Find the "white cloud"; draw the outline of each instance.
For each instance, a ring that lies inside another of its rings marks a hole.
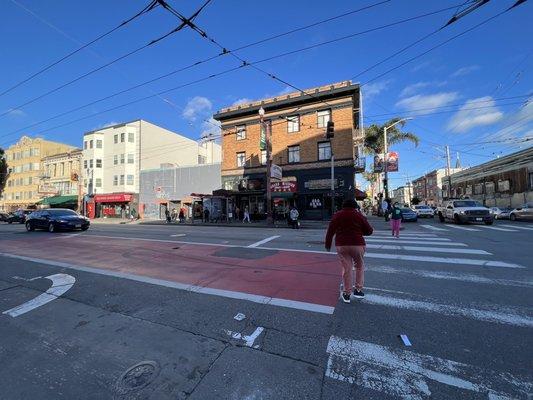
[[[8,109],[3,111],[2,110],[2,114],[7,113],[7,115],[15,117],[24,117],[28,115],[23,111],[19,109]]]
[[[446,85],[446,81],[435,82],[429,81],[421,81],[407,86],[402,90],[399,96],[400,97],[410,96],[413,95],[421,90],[421,89],[429,87],[440,87]]]
[[[495,102],[490,95],[466,101],[459,111],[451,118],[448,124],[448,130],[455,132],[466,132],[475,127],[491,125],[499,121],[503,118],[503,113],[495,106]]]
[[[503,128],[495,132],[482,136],[482,140],[503,140],[531,136],[533,133],[531,126],[533,123],[533,102],[527,102],[516,112],[507,116],[502,122]]]
[[[433,63],[430,61],[424,61],[426,62],[422,62],[414,66],[411,70],[413,72],[418,72],[418,71],[426,68],[430,66]]]
[[[220,126],[221,126],[220,122],[211,117],[208,119],[203,121],[201,125],[202,132],[200,136],[202,138],[203,138],[211,136],[218,136],[220,133]]]
[[[379,81],[377,82],[364,85],[362,89],[363,95],[366,99],[379,95],[383,90],[387,89],[389,85],[392,81],[390,80],[386,80],[384,81]]]
[[[451,73],[451,77],[456,77],[463,76],[480,69],[481,68],[477,65],[470,65],[472,66],[468,66],[460,68],[457,70],[452,74]]]
[[[196,96],[189,101],[184,109],[182,114],[183,118],[191,122],[195,121],[199,118],[207,115],[212,113],[212,104],[210,100],[205,97],[200,96]]]
[[[458,94],[455,92],[443,92],[427,95],[416,95],[403,99],[396,103],[396,106],[405,109],[410,109],[429,108],[445,106],[452,102],[458,98]]]
[[[249,103],[253,101],[252,99],[246,98],[242,98],[237,100],[231,105],[234,106]]]

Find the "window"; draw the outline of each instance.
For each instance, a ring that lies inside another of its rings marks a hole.
[[[495,190],[495,187],[494,182],[486,182],[485,185],[485,193],[488,194],[494,194]]]
[[[96,168],[102,168],[102,160],[100,159],[96,159]]]
[[[93,168],[93,161],[91,158],[89,161],[89,168]]]
[[[96,181],[95,186],[99,188],[102,187],[102,182],[101,178],[96,178],[95,183]]]
[[[331,146],[330,142],[320,142],[322,143],[318,143],[318,159],[321,160],[330,160],[331,158]]]
[[[128,154],[127,157],[127,163],[129,164],[133,164],[134,162],[134,154]]]
[[[533,189],[533,172],[530,172],[529,175],[529,188],[532,189]]]
[[[128,134],[128,142],[133,143],[134,141],[134,133],[130,132]]]
[[[133,185],[134,183],[134,175],[127,175],[127,185]]]
[[[118,165],[118,155],[114,155],[114,162],[113,160],[114,164],[114,165]]]
[[[261,161],[260,159],[261,165],[266,165],[267,161],[266,154],[266,150],[261,150]]]
[[[298,146],[292,146],[288,147],[288,162],[291,163],[296,163],[300,162],[300,147]]]
[[[199,155],[198,156],[198,164],[206,164],[207,162],[207,156]]]
[[[118,142],[118,134],[115,134],[114,137],[114,143],[117,144]]]
[[[113,185],[116,186],[118,185],[118,175],[114,175],[113,180]]]
[[[88,142],[86,141],[84,141],[84,149],[87,149],[88,147]]]
[[[120,157],[120,164],[124,164],[125,162],[125,154],[121,154]]]
[[[102,146],[102,140],[96,140],[96,148],[100,148],[101,150]]]
[[[35,156],[39,156],[40,154],[40,149],[38,148],[33,148],[32,151],[33,149],[33,154],[31,155]]]
[[[244,125],[238,125],[240,126],[236,126],[236,139],[238,140],[242,140],[246,139],[246,126]]]
[[[246,163],[246,153],[244,152],[238,152],[237,155],[237,167],[244,167]]]
[[[125,134],[124,132],[120,134],[120,141],[121,143],[125,142]]]
[[[85,160],[84,159],[83,164],[84,169],[87,169],[87,160]]]
[[[322,110],[317,112],[317,127],[326,127],[331,118],[331,110]]]
[[[498,181],[498,191],[501,192],[509,191],[510,187],[509,180],[504,180],[506,181]],[[530,173],[530,181],[533,176],[533,174]]]
[[[296,116],[289,116],[287,117],[288,125],[288,133],[297,132],[300,130],[300,116],[298,115],[294,115]]]
[[[90,140],[89,143],[89,148],[92,149],[93,149],[93,143],[94,145],[93,140]]]
[[[482,194],[483,192],[483,185],[481,183],[474,185],[474,194],[479,195],[477,194]]]
[[[124,185],[124,175],[120,175],[120,185]]]

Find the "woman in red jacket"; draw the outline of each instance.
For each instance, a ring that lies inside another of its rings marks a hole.
[[[344,201],[342,210],[335,213],[329,225],[326,236],[325,243],[326,250],[330,252],[333,236],[335,236],[335,243],[343,271],[343,286],[344,290],[341,296],[342,300],[346,303],[350,303],[350,292],[352,283],[352,269],[354,264],[356,269],[355,286],[353,293],[354,297],[363,299],[364,295],[362,291],[364,282],[364,257],[366,243],[363,236],[367,236],[373,234],[373,229],[368,222],[366,218],[357,209],[357,203],[352,198]]]

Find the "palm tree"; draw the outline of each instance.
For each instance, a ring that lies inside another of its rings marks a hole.
[[[383,152],[384,145],[383,136],[384,126],[390,126],[401,119],[397,117],[382,125],[373,124],[366,128],[365,130],[364,149],[367,154],[379,154]],[[418,136],[409,132],[404,132],[400,129],[403,124],[398,124],[387,130],[388,144],[389,146],[407,141],[412,143],[416,146],[418,146],[420,140]]]

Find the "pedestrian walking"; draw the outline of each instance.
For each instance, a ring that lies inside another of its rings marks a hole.
[[[208,208],[205,208],[204,211],[204,222],[206,223],[210,221],[210,213]]]
[[[239,207],[236,207],[235,210],[235,220],[238,221],[240,220],[240,213],[241,211]]]
[[[335,237],[335,244],[342,268],[343,288],[341,295],[342,302],[350,303],[351,292],[352,288],[352,270],[355,265],[355,286],[353,289],[353,296],[357,298],[364,298],[363,288],[364,282],[364,256],[366,244],[363,236],[367,236],[373,234],[373,229],[361,212],[356,209],[356,202],[352,199],[348,199],[343,202],[343,208],[334,215],[329,225],[325,240],[325,247],[328,252],[331,249],[333,237]]]
[[[180,207],[179,216],[179,223],[183,223],[185,219],[185,211],[183,207],[181,209]]]
[[[289,214],[290,226],[291,224],[292,229],[299,229],[299,222],[298,224],[299,213],[296,207],[294,206],[292,206],[290,211]]]
[[[246,220],[249,223],[251,223],[250,219],[249,208],[248,206],[245,206],[244,213],[243,224]]]
[[[398,202],[395,202],[392,208],[391,213],[391,218],[390,225],[391,223],[392,236],[399,238],[400,231],[401,225],[401,218],[402,220],[401,210],[399,205]]]
[[[166,223],[170,223],[171,221],[171,215],[167,207],[165,210],[165,215]]]

